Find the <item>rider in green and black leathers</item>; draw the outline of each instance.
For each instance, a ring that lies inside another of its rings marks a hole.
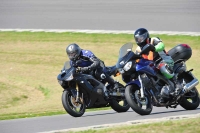
[[[149,33],[145,28],[140,28],[135,31],[134,36],[136,42],[138,46],[136,50],[136,52],[141,52],[141,50],[145,45],[150,44],[152,49],[148,54],[144,54],[141,56],[145,59],[152,60],[156,63],[157,67],[164,76],[168,79],[172,81],[175,85],[175,87],[176,87],[174,92],[171,92],[173,95],[177,93],[181,88],[181,87],[177,81],[177,79],[173,71],[174,62],[172,58],[167,54],[165,50],[165,46],[161,39],[157,38],[159,37],[154,37],[150,38]],[[166,90],[162,90],[164,89],[169,89],[164,87],[163,88],[161,91],[161,95],[163,95],[162,92]],[[164,102],[163,98],[161,98],[160,101],[163,102]]]

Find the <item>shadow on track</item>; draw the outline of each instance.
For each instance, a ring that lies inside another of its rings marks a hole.
[[[150,114],[149,115],[153,115],[164,114],[171,113],[182,112],[189,111],[193,111],[195,110],[190,110],[180,109],[182,110],[178,109],[180,110],[168,111],[166,108],[166,111],[152,113]],[[97,116],[101,116],[102,114],[102,116],[112,114],[121,114],[123,113],[113,112],[109,112],[105,113],[101,113],[93,114],[88,114],[81,117]],[[135,111],[132,110],[130,110],[126,112],[122,112],[125,113],[130,113]],[[200,110],[200,107],[196,109],[196,110]],[[147,116],[148,116],[148,115],[144,115],[144,117]],[[141,116],[143,115],[139,115],[137,116]]]
[[[94,114],[88,114],[81,117],[95,116],[98,116],[110,114],[121,114],[123,113],[113,112],[110,112],[101,114],[100,113]],[[135,112],[131,110],[130,110],[126,112],[122,112],[124,113],[131,112]]]
[[[187,110],[183,109],[181,110],[167,111],[166,109],[166,112],[161,111],[163,112],[157,112],[149,114],[151,115],[162,114],[169,113],[178,112],[189,111],[193,111],[191,110]],[[196,108],[198,109],[194,109],[196,110],[200,110],[200,108]]]

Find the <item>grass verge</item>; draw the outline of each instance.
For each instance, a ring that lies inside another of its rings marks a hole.
[[[196,118],[190,118],[178,120],[170,120],[159,122],[155,122],[148,124],[131,125],[127,126],[109,127],[111,128],[93,130],[93,129],[81,131],[70,131],[64,132],[66,131],[60,132],[59,131],[56,133],[148,133],[146,132],[151,133],[199,133],[200,131],[199,124],[200,126],[200,117]]]

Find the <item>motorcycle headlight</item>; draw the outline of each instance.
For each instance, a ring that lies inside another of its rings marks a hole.
[[[132,61],[131,61],[127,63],[123,68],[126,72],[127,71],[132,67]]]
[[[65,81],[69,81],[73,79],[73,74],[71,74],[67,79],[66,77]]]

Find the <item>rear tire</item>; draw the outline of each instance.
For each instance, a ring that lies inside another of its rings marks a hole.
[[[197,91],[196,87],[193,88],[183,96],[180,102],[180,104],[184,109],[189,110],[193,110],[195,109],[199,106],[200,102],[198,90]],[[193,76],[187,73],[183,73],[183,76],[178,79],[182,81],[184,79],[185,82],[188,83],[193,80]]]
[[[189,110],[194,110],[199,106],[200,102],[198,90],[197,90],[195,86],[191,91],[185,94],[185,95],[181,100],[180,104],[184,109]],[[190,97],[190,95],[194,95],[194,97]]]
[[[123,98],[121,97],[122,98],[114,97],[113,98],[109,103],[112,109],[119,113],[123,112],[127,112],[128,111],[130,107],[125,98],[124,96]],[[118,82],[119,88],[121,92],[125,93],[125,88],[123,84],[122,86],[122,84]]]
[[[144,105],[140,103],[138,99],[140,99],[139,95],[138,94],[138,93],[140,89],[137,85],[130,85],[126,87],[125,92],[125,96],[128,103],[133,110],[137,113],[141,115],[149,115],[151,113],[153,106],[152,106],[150,97],[147,95],[145,95],[145,100],[143,101],[147,104],[145,105],[146,107],[142,106]],[[144,109],[142,108],[144,107]],[[137,96],[139,97],[136,97]]]
[[[112,100],[110,103],[111,108],[117,112],[119,113],[123,112],[127,112],[128,111],[130,107],[126,100],[123,100],[123,105],[120,104],[120,101]]]
[[[62,102],[63,106],[67,113],[69,113],[71,116],[76,117],[81,117],[85,112],[85,103],[83,99],[83,104],[79,103],[76,103],[74,102],[76,98],[71,95],[71,93],[70,93],[66,90],[64,90],[62,96]]]

